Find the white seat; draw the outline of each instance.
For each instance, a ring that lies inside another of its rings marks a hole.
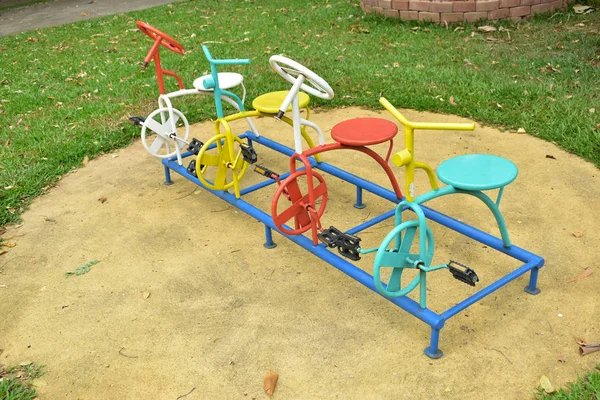
[[[240,73],[226,72],[218,73],[219,85],[221,89],[227,89],[235,87],[239,85],[243,82],[243,77]],[[208,79],[212,79],[212,75],[208,74],[198,78],[194,80],[193,85],[196,90],[203,91],[213,91],[213,88],[208,88],[208,89],[204,87],[204,81]]]

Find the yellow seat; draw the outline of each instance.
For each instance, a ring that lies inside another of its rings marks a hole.
[[[253,108],[258,111],[267,114],[276,114],[279,112],[279,108],[290,91],[278,91],[264,94],[257,97],[253,100],[252,105]],[[299,92],[299,108],[301,109],[306,108],[311,98],[305,92]],[[290,105],[286,111],[291,111],[291,105]]]

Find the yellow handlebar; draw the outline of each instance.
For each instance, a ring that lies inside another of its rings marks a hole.
[[[385,98],[381,97],[379,101],[403,126],[408,127],[413,129],[436,130],[475,130],[475,123],[428,123],[412,122],[408,120]]]

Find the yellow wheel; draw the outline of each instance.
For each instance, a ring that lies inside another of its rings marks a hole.
[[[209,189],[218,190],[227,190],[233,186],[235,191],[236,197],[240,198],[239,187],[239,182],[247,170],[248,164],[244,159],[242,155],[241,146],[244,142],[237,137],[231,136],[227,137],[227,134],[219,134],[208,140],[200,150],[196,163],[196,168],[197,176],[201,183]]]

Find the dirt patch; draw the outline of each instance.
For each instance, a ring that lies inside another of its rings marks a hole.
[[[523,293],[528,277],[520,278],[451,319],[441,333],[440,344],[446,355],[436,362],[422,355],[430,337],[429,327],[289,241],[276,235],[277,249],[265,250],[263,225],[175,174],[175,186],[164,186],[162,165],[137,143],[127,149],[102,157],[64,178],[57,187],[34,202],[20,227],[11,227],[5,236],[17,245],[0,259],[0,332],[1,364],[18,364],[25,360],[47,365],[39,389],[42,398],[134,398],[175,399],[195,388],[185,399],[264,398],[263,377],[270,369],[280,374],[274,397],[285,398],[528,398],[544,374],[559,387],[600,362],[600,352],[580,358],[575,338],[600,341],[597,302],[600,291],[600,272],[598,268],[600,173],[594,166],[536,138],[479,127],[475,132],[417,132],[416,157],[435,166],[452,155],[467,153],[492,153],[512,159],[520,169],[519,177],[504,192],[502,208],[514,244],[544,256],[547,265],[540,271],[540,296]],[[447,261],[450,257],[476,268],[483,288],[516,266],[509,259],[437,226],[435,263]],[[365,194],[366,210],[353,209],[354,189],[331,177],[326,177],[331,197],[323,222],[345,229],[389,209],[389,204]],[[497,233],[491,214],[478,202],[460,195],[436,200],[430,206],[493,233]],[[434,311],[446,310],[476,290],[452,279],[447,272],[435,272],[429,276],[429,304]],[[328,153],[326,159],[387,186],[386,178],[375,163],[348,152]],[[389,115],[351,108],[315,113],[313,118],[327,133],[335,123],[356,116]],[[256,124],[263,134],[292,146],[291,132],[285,125],[261,118]],[[282,173],[289,167],[286,158],[258,148],[262,163]],[[377,246],[392,226],[388,223],[362,233],[364,247]],[[409,119],[425,121],[459,121],[454,117],[405,111]],[[251,197],[268,209],[275,187]],[[212,135],[212,124],[195,125],[194,135],[204,140]],[[574,283],[563,283],[588,267],[595,273]],[[64,275],[97,260],[84,274]],[[426,175],[418,174],[418,192],[426,190]],[[248,171],[244,184],[260,181],[261,177]],[[369,272],[373,258],[365,257],[358,265]],[[399,135],[395,147],[403,146]],[[404,172],[396,169],[400,182]]]

